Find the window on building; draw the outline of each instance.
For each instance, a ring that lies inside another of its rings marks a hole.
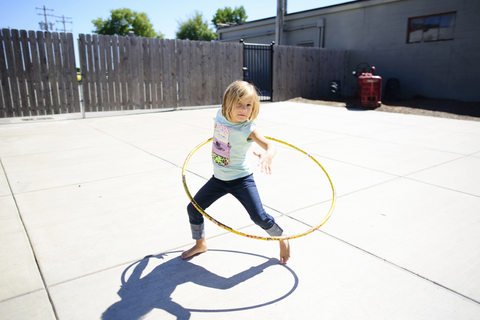
[[[409,18],[408,23],[408,32],[407,43],[429,42],[434,41],[452,40],[454,31],[456,12],[448,13],[419,17]]]
[[[312,41],[300,41],[302,42],[297,42],[297,46],[306,47],[314,47],[314,42]]]

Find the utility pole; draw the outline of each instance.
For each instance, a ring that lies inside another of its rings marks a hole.
[[[69,23],[73,24],[73,22],[71,21],[65,21],[65,19],[73,19],[69,17],[64,17],[64,15],[61,16],[63,17],[56,16],[54,17],[61,18],[63,19],[61,20],[55,20],[58,22],[62,22],[63,24],[63,32],[65,33],[67,32],[65,23]],[[74,30],[69,30],[67,31],[71,32]],[[59,31],[61,31],[60,29]]]
[[[286,4],[287,0],[277,0],[277,6],[276,25],[275,40],[275,44],[280,45],[284,43],[282,43],[284,24],[284,17],[286,9]]]
[[[49,14],[47,15],[47,11],[55,11],[52,9],[47,9],[44,4],[43,8],[36,8],[36,9],[45,11],[44,12],[43,14],[39,13],[36,14],[39,15],[43,15],[45,19],[45,22],[39,22],[40,28],[48,32],[49,30],[49,24],[46,16],[54,16]],[[50,28],[52,31],[54,27],[54,23],[50,22]]]

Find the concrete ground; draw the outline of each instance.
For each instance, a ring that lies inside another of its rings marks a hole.
[[[182,262],[180,252],[193,244],[185,208],[188,202],[182,183],[181,168],[189,151],[211,136],[216,107],[130,115],[65,119],[60,116],[48,116],[27,120],[2,120],[0,127],[0,259],[0,319],[398,319],[480,319],[480,122],[356,110],[288,102],[263,104],[257,125],[264,134],[286,141],[310,153],[323,165],[337,188],[337,204],[332,216],[319,231],[291,241],[291,260],[285,265],[278,264],[278,242],[254,240],[232,234],[206,220],[209,252]],[[289,235],[304,232],[324,218],[331,206],[332,194],[326,175],[316,164],[298,151],[279,144],[272,176],[254,173],[265,206]],[[227,195],[206,211],[224,223],[247,233],[264,235],[263,231],[251,223],[238,203]],[[212,173],[208,145],[199,149],[189,162],[186,179],[191,192],[195,193]]]

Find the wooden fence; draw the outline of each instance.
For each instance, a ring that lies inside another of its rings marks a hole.
[[[242,78],[243,55],[242,44],[145,38],[96,35],[81,35],[79,37],[80,62],[81,66],[84,105],[87,112],[121,110],[168,108],[187,106],[221,104],[223,91],[232,81]]]
[[[0,35],[0,117],[20,117],[75,112],[79,112],[80,108],[72,34],[33,31],[2,29]]]
[[[285,46],[274,46],[273,69],[273,95],[274,101],[283,101],[297,97],[301,97],[311,99],[325,98],[330,96],[330,83],[334,80],[340,80],[342,85],[342,94],[346,95],[346,88],[348,57],[348,51],[316,48]]]
[[[207,42],[79,34],[78,45],[82,81],[81,88],[84,112],[168,108],[221,104],[224,90],[232,81],[243,78],[243,43]],[[79,87],[76,76],[75,58],[72,34],[3,29],[0,35],[0,117],[16,117],[80,112],[80,102]],[[313,98],[329,97],[330,82],[337,79],[346,84],[348,56],[348,51],[284,46],[274,46],[273,60],[273,101],[281,101],[296,97]]]

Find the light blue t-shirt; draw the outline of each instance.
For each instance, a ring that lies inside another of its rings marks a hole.
[[[253,140],[248,140],[249,135],[257,128],[255,122],[246,121],[239,123],[233,123],[227,120],[222,114],[221,108],[214,119],[215,123],[212,147],[212,158],[214,170],[214,176],[218,179],[228,181],[244,177],[250,175],[253,171],[247,159],[247,153],[252,144]]]

